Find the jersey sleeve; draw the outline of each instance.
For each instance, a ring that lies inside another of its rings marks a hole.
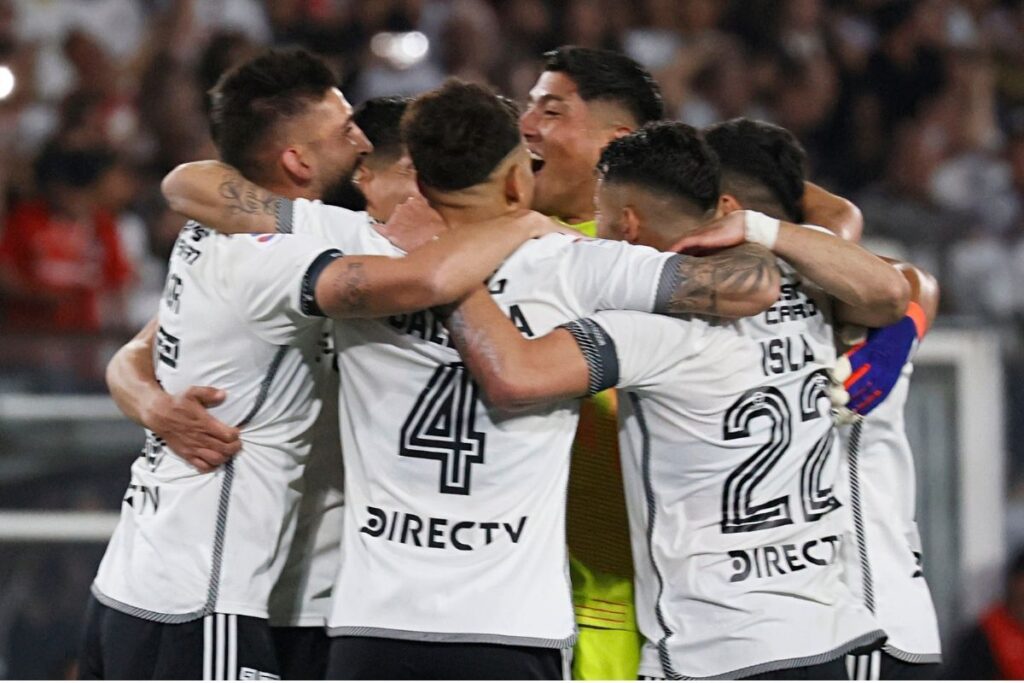
[[[672,318],[630,311],[605,311],[563,325],[574,337],[589,368],[589,395],[614,387],[631,390],[643,389],[659,381],[679,363],[695,354],[697,338],[700,333],[690,321],[682,318]]]
[[[316,303],[315,292],[317,280],[329,264],[342,256],[342,252],[326,241],[303,235],[242,235],[241,239],[254,241],[252,247],[235,260],[228,286],[235,295],[235,304],[239,313],[260,337],[273,344],[283,345],[292,343],[311,326],[321,324],[324,315]]]
[[[366,212],[358,212],[305,199],[282,200],[278,212],[278,233],[312,236],[328,242],[346,254],[377,255],[395,255],[394,247],[382,236],[374,231]]]
[[[648,312],[656,309],[663,281],[670,273],[675,254],[661,252],[651,248],[617,241],[594,239],[580,239],[568,247],[562,266],[568,287],[575,292],[579,302],[584,310],[628,310]]]

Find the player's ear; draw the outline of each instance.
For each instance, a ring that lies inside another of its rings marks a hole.
[[[720,195],[717,206],[715,217],[717,218],[744,208],[740,202],[731,194],[724,193]]]
[[[622,239],[627,242],[632,244],[636,244],[639,238],[640,227],[641,223],[640,217],[633,206],[628,205],[622,208],[621,220],[619,224],[619,229]]]
[[[280,161],[286,172],[296,180],[300,184],[306,184],[312,181],[314,174],[314,169],[298,148],[294,147],[287,147],[281,154]]]
[[[517,207],[522,204],[525,196],[526,188],[525,168],[523,164],[516,163],[510,165],[505,174],[504,181],[504,192],[506,203],[513,207]]]

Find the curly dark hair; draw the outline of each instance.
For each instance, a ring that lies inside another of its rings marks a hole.
[[[501,162],[521,141],[516,108],[512,103],[482,86],[452,79],[436,89],[418,97],[410,104],[402,121],[402,135],[422,185],[442,191],[458,191],[484,182]]]
[[[630,134],[611,142],[604,150],[597,168],[606,184],[627,183],[677,200],[694,215],[702,215],[715,207],[719,196],[719,165],[717,157],[697,130],[691,126],[676,122],[660,122],[647,125]]]
[[[260,179],[259,152],[265,148],[269,137],[280,123],[304,113],[309,105],[321,101],[329,89],[337,86],[337,78],[326,62],[304,49],[270,50],[225,72],[210,91],[211,105],[210,119],[212,136],[223,161],[234,166],[251,179]]]
[[[806,152],[790,131],[770,123],[744,118],[737,118],[705,128],[704,137],[719,157],[722,169],[722,191],[735,196],[745,207],[757,210],[777,218],[801,223],[804,218],[802,203],[806,173]]]
[[[574,46],[564,46],[544,54],[546,71],[565,73],[575,84],[581,98],[585,101],[603,101],[615,103],[630,113],[638,126],[664,118],[664,106],[659,86],[649,72],[633,59],[615,51]]]

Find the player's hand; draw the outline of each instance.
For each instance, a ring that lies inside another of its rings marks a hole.
[[[856,414],[867,415],[888,396],[898,381],[904,366],[911,355],[923,331],[914,315],[908,311],[908,315],[893,325],[868,331],[866,341],[852,348],[838,360],[832,374],[837,381],[842,383],[849,396],[847,407]]]
[[[385,225],[377,226],[377,231],[384,236],[393,244],[407,253],[417,249],[446,231],[448,227],[441,216],[421,197],[415,196],[398,205]]]
[[[145,426],[166,442],[167,446],[201,472],[210,472],[227,462],[241,447],[239,429],[228,426],[211,416],[206,409],[220,404],[226,399],[226,392],[212,387],[194,386],[179,395],[164,394],[152,406],[148,406],[142,416]]]
[[[746,223],[744,211],[734,211],[699,227],[675,243],[669,251],[697,255],[703,255],[721,249],[736,246],[746,242]]]

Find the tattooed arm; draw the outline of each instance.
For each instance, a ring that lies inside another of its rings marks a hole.
[[[282,201],[281,197],[247,180],[233,167],[217,161],[198,161],[180,165],[164,178],[161,189],[171,209],[193,220],[227,234],[244,233],[271,233],[276,230],[278,211]]]
[[[464,361],[493,407],[510,411],[527,409],[537,404],[586,395],[593,387],[589,368],[575,333],[559,328],[538,339],[526,339],[496,305],[485,289],[479,289],[463,300],[447,321],[452,338]],[[768,250],[756,245],[743,245],[705,257],[675,255],[666,261],[661,274],[655,312],[676,314],[685,313],[736,317],[759,314],[776,302],[779,296],[780,276],[775,257]]]
[[[526,211],[452,229],[410,254],[400,258],[377,256],[345,256],[334,261],[319,275],[315,287],[316,303],[325,314],[334,318],[370,318],[414,311],[449,303],[467,294],[490,276],[506,258],[526,240],[559,230],[558,224],[537,212]]]
[[[767,249],[758,245],[744,244],[708,256],[698,257],[679,254],[672,257],[663,268],[654,311],[658,313],[679,314],[697,314],[736,318],[755,315],[765,310],[777,301],[780,294],[780,274],[775,256]]]

